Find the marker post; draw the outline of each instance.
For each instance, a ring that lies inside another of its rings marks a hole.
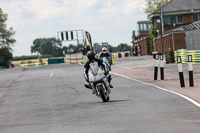
[[[158,55],[157,53],[155,57],[155,61],[154,74],[154,80],[157,80],[158,74]]]
[[[164,80],[164,66],[163,55],[160,55],[160,72],[161,80]]]
[[[181,58],[181,56],[178,56],[177,59],[178,69],[180,82],[181,87],[185,87],[184,79],[183,70]]]
[[[189,78],[189,85],[190,87],[194,87],[193,74],[193,70],[192,59],[192,55],[188,55],[188,64]]]

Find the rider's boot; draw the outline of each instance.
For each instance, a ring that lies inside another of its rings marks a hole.
[[[110,82],[111,82],[111,78],[112,80],[111,75],[108,76],[109,87],[112,88],[113,88],[113,87]]]
[[[110,83],[109,86],[110,88],[114,88],[113,87]]]
[[[84,86],[87,88],[92,90],[92,94],[95,94],[96,92],[96,90],[92,89],[91,85],[87,82],[86,81]]]
[[[92,89],[89,83],[87,82],[85,82],[84,86],[89,89]]]

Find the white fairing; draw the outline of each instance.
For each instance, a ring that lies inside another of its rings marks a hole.
[[[104,73],[102,69],[98,67],[98,63],[96,62],[92,63],[90,63],[89,76],[89,81],[92,82],[98,81],[105,77]]]

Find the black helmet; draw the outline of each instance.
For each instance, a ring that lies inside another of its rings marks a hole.
[[[95,55],[94,51],[89,51],[87,54],[88,60],[91,61],[95,59]]]

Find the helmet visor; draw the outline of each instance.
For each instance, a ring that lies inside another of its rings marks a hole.
[[[104,53],[105,53],[108,51],[106,50],[101,51]]]

